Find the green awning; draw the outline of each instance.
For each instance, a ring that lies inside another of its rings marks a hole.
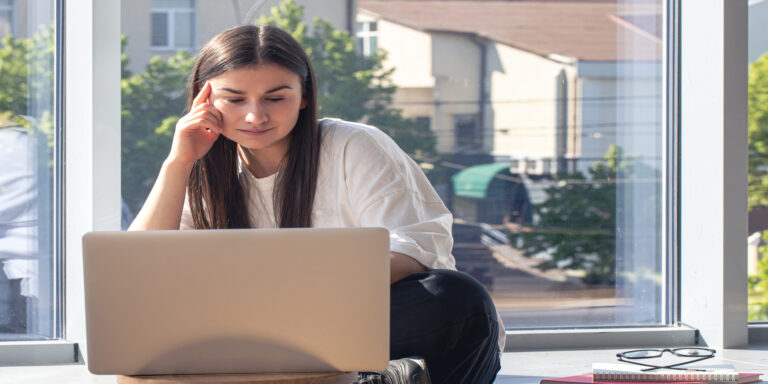
[[[455,194],[457,196],[471,198],[486,198],[488,187],[495,175],[504,170],[509,169],[510,163],[490,163],[469,167],[459,172],[452,176],[452,180]]]

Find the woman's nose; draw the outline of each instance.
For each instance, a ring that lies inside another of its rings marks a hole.
[[[259,124],[265,122],[267,119],[267,114],[262,105],[254,104],[249,110],[246,115],[245,119],[247,123],[254,124]]]

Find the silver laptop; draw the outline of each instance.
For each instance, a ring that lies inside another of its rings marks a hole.
[[[91,232],[83,237],[88,366],[91,373],[136,375],[165,374],[363,371],[385,370],[389,359],[389,237],[386,229],[378,228],[344,229],[262,229],[122,232]]]

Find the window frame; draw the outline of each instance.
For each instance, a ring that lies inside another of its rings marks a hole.
[[[748,324],[746,317],[746,258],[737,256],[746,253],[746,59],[747,0],[697,2],[667,1],[665,23],[673,26],[663,40],[672,42],[666,49],[664,122],[669,127],[663,140],[668,152],[665,161],[673,168],[664,177],[670,187],[663,194],[670,219],[666,220],[664,248],[673,269],[664,280],[679,286],[676,292],[668,291],[666,297],[673,302],[668,317],[672,325],[646,328],[598,328],[571,330],[507,331],[507,351],[517,350],[706,344],[717,349],[768,342],[768,324]],[[79,212],[65,217],[66,321],[62,340],[46,342],[0,343],[0,365],[7,364],[76,361],[76,355],[85,351],[85,333],[81,238],[84,233],[94,230],[120,230],[120,91],[118,79],[120,72],[120,0],[88,0],[66,3],[67,21],[64,26],[66,55],[62,67],[80,69],[65,72],[65,99],[79,101],[65,104],[66,199],[66,212]],[[34,353],[24,354],[20,361],[11,355],[22,356],[19,351],[52,351],[56,348],[60,351],[44,358],[31,357]],[[709,279],[713,284],[697,285],[688,282]],[[696,169],[708,169],[706,173],[696,174]],[[708,65],[699,65],[704,56]],[[68,357],[57,360],[53,355]],[[697,247],[697,242],[710,245]]]
[[[191,7],[187,8],[183,7],[165,7],[152,5],[150,11],[150,27],[151,25],[151,18],[154,13],[165,14],[167,18],[166,31],[168,38],[168,44],[164,46],[153,45],[152,38],[153,30],[150,31],[150,48],[154,51],[175,51],[179,50],[184,51],[193,51],[197,45],[197,25],[196,21],[197,17],[197,5],[196,1],[192,0]],[[183,47],[177,46],[175,30],[176,15],[186,13],[191,15],[193,21],[191,35],[191,45],[188,47]]]
[[[358,40],[359,38],[361,42],[359,49],[362,54],[367,57],[376,54],[376,52],[372,52],[372,40],[378,40],[378,22],[374,20],[372,21],[365,21],[357,22],[362,26],[362,30],[356,31],[355,36]],[[371,29],[371,25],[376,25],[376,30],[372,31]],[[378,48],[378,41],[376,45]]]

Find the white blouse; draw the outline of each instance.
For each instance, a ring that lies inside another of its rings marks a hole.
[[[384,227],[390,231],[390,250],[410,256],[429,269],[455,269],[455,260],[451,253],[453,244],[451,232],[452,216],[439,197],[419,166],[387,135],[375,127],[333,119],[320,119],[321,143],[317,186],[312,215],[313,227]],[[240,176],[247,193],[247,206],[250,222],[255,228],[277,228],[272,196],[276,174],[258,180],[240,164]],[[193,229],[193,221],[187,200],[182,214],[181,229]]]

